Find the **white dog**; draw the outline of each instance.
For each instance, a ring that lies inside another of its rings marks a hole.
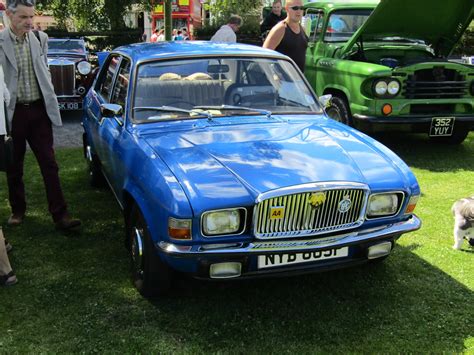
[[[454,228],[454,243],[453,248],[458,250],[462,248],[463,238],[468,240],[470,245],[474,247],[474,196],[465,198],[461,199],[455,202],[452,207],[452,211],[455,219]]]

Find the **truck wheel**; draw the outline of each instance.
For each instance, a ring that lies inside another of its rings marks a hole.
[[[351,117],[350,112],[348,106],[343,98],[334,95],[331,99],[330,107],[326,108],[326,112],[329,117],[337,121],[345,124],[351,127]]]
[[[157,253],[144,218],[139,208],[135,205],[132,208],[127,224],[128,228],[127,233],[127,237],[130,247],[129,247],[131,259],[132,279],[135,287],[144,297],[154,297],[163,295],[170,289],[171,283],[171,271],[169,267],[163,263]]]
[[[452,135],[451,136],[441,137],[430,137],[430,139],[433,143],[437,143],[451,145],[458,145],[462,143],[466,138],[469,133],[469,129],[462,127],[455,127],[455,128]]]

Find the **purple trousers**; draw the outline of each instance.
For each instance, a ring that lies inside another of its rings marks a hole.
[[[44,103],[40,100],[32,104],[27,105],[21,104],[16,105],[14,113],[11,134],[13,139],[14,161],[12,165],[7,172],[7,177],[9,192],[9,199],[12,211],[16,215],[24,215],[26,211],[26,206],[25,189],[23,181],[23,168],[27,141],[38,162],[44,182],[48,202],[48,206],[54,222],[61,220],[67,213],[67,207],[60,184],[58,172],[58,168],[53,147],[53,136],[52,125],[44,107]]]

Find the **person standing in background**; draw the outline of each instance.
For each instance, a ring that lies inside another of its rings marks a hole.
[[[229,20],[228,23],[220,27],[220,28],[212,37],[209,41],[218,42],[224,42],[235,43],[237,40],[236,33],[240,28],[242,24],[242,18],[237,15],[232,15]]]
[[[304,11],[303,0],[287,0],[285,7],[287,12],[287,16],[285,20],[275,25],[268,35],[262,47],[275,50],[290,57],[295,62],[302,72],[304,71],[306,56],[306,51],[308,44],[308,39],[303,28],[300,23],[302,19]]]
[[[262,36],[266,36],[268,33],[275,25],[281,21],[285,20],[286,16],[286,13],[282,12],[282,4],[281,0],[274,0],[272,5],[272,9],[270,13],[267,15],[263,21],[260,26],[260,29]]]
[[[32,32],[35,13],[35,0],[7,0],[7,7],[6,14],[9,19],[9,28],[0,32],[0,64],[4,70],[6,88],[9,90],[11,99],[6,113],[11,129],[11,134],[13,141],[13,162],[7,170],[7,177],[9,192],[9,199],[12,213],[8,220],[7,224],[11,226],[17,226],[23,223],[27,207],[23,177],[23,169],[27,141],[37,160],[45,185],[49,211],[58,230],[68,230],[80,225],[81,221],[70,217],[61,187],[53,145],[53,135],[52,124],[59,126],[62,125],[57,99],[51,79],[47,63],[48,37],[46,33],[40,31],[36,33],[38,37]]]

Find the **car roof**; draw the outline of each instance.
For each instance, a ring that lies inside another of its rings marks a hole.
[[[127,56],[131,58],[135,61],[151,60],[156,59],[166,59],[170,58],[196,56],[198,57],[203,55],[210,56],[216,55],[217,56],[239,55],[248,56],[266,56],[287,58],[285,56],[275,51],[252,45],[233,43],[224,43],[205,41],[172,41],[168,42],[145,43],[139,43],[122,46],[115,49],[111,53],[119,53]]]

